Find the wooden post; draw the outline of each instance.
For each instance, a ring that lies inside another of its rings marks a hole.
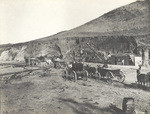
[[[122,110],[123,110],[125,114],[135,114],[135,109],[134,98],[130,97],[125,97],[123,100],[122,106]]]
[[[145,49],[144,54],[144,58],[143,65],[147,67],[149,66],[149,50],[147,49]]]

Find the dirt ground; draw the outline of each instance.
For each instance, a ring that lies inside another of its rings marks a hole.
[[[4,73],[17,72],[25,70],[25,67],[21,67],[9,65],[0,66],[0,74],[5,74],[5,76],[0,75],[1,82],[0,80],[0,114],[122,114],[122,102],[124,97],[133,97],[135,100],[135,106],[137,114],[142,114],[146,110],[150,114],[150,91],[141,89],[137,87],[135,83],[136,79],[135,67],[124,67],[116,66],[113,68],[121,68],[125,75],[126,75],[126,79],[124,83],[115,82],[111,84],[109,84],[103,80],[88,79],[88,81],[78,80],[75,82],[68,80],[62,79],[63,69],[51,69],[48,74],[45,75],[43,70],[37,70],[30,72],[23,72],[19,74],[10,80],[8,81],[4,81],[9,79],[10,75]],[[35,68],[26,68],[27,69],[37,69]]]

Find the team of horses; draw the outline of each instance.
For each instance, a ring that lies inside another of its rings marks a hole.
[[[140,69],[138,69],[137,72],[137,84],[141,86],[150,87],[150,72],[146,73],[147,74],[141,73],[140,74]]]
[[[89,66],[91,65],[87,65],[83,67],[85,68],[84,69],[88,71],[89,75],[89,78],[94,78],[99,79],[100,78],[104,78],[104,75],[101,75],[100,72],[103,72],[103,68],[104,66],[97,65],[97,69],[96,67]]]
[[[90,78],[96,78],[95,75],[97,71],[98,70],[94,67],[89,66],[91,65],[88,65],[84,66],[84,69],[88,71],[89,75],[87,76]]]

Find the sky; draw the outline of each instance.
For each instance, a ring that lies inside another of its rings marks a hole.
[[[0,0],[0,44],[24,42],[44,37],[52,35],[62,31],[71,29],[81,25],[106,13],[114,9],[133,2],[137,0]]]

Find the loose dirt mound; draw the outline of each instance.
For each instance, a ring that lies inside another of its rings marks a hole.
[[[17,54],[14,59],[16,61],[24,61],[24,57],[26,53],[25,48],[26,50],[27,46],[23,46],[19,52]]]
[[[8,49],[7,51],[3,51],[0,57],[0,60],[3,61],[11,61],[13,58],[10,53]]]

